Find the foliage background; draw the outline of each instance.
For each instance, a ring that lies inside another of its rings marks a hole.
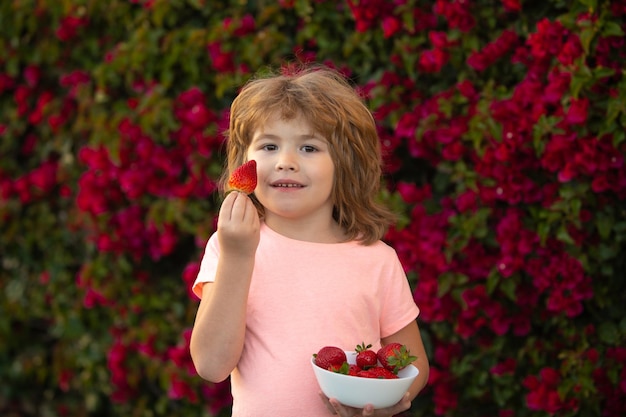
[[[433,0],[296,0],[262,1],[226,0],[13,0],[0,2],[0,383],[0,413],[4,416],[116,416],[227,415],[230,401],[228,384],[207,384],[196,376],[188,354],[189,332],[198,302],[188,293],[219,205],[214,182],[222,168],[222,132],[228,120],[227,109],[239,86],[256,71],[314,61],[335,66],[346,72],[363,91],[377,119],[386,156],[387,176],[384,197],[403,217],[387,237],[401,257],[422,310],[421,323],[432,366],[430,384],[406,415],[423,416],[620,416],[626,413],[625,333],[626,155],[625,1],[587,0]]]

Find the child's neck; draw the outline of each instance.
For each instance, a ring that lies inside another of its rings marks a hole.
[[[291,239],[316,243],[337,243],[344,242],[346,239],[344,231],[334,219],[327,221],[280,218],[271,216],[264,219],[268,227],[280,234]]]

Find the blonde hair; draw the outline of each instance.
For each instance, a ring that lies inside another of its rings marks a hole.
[[[335,166],[335,182],[332,193],[334,204],[333,217],[343,229],[348,239],[360,241],[367,245],[381,239],[395,217],[389,209],[377,201],[382,172],[382,162],[380,144],[375,122],[370,111],[346,78],[336,71],[326,67],[313,66],[287,74],[272,74],[251,79],[242,89],[231,105],[229,130],[226,135],[227,168],[222,177],[222,184],[232,171],[245,162],[247,151],[255,131],[263,126],[273,117],[289,120],[302,116],[307,120],[315,131],[328,140],[331,157]],[[257,199],[252,196],[261,216],[264,209]]]

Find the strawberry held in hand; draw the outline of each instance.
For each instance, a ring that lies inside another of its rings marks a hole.
[[[257,185],[256,160],[251,160],[238,167],[230,176],[228,182],[229,191],[238,191],[247,194],[253,193]]]

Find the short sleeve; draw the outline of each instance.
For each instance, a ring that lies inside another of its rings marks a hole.
[[[388,276],[383,278],[385,282],[383,283],[384,293],[381,308],[380,325],[381,333],[381,337],[388,337],[399,331],[415,320],[419,314],[419,309],[414,300],[413,295],[408,280],[396,253],[392,250],[393,254],[393,258],[390,262],[390,272]]]
[[[192,287],[193,292],[198,298],[202,298],[202,288],[205,282],[214,282],[217,268],[217,264],[219,252],[219,246],[216,232],[214,233],[207,242],[197,277]]]

